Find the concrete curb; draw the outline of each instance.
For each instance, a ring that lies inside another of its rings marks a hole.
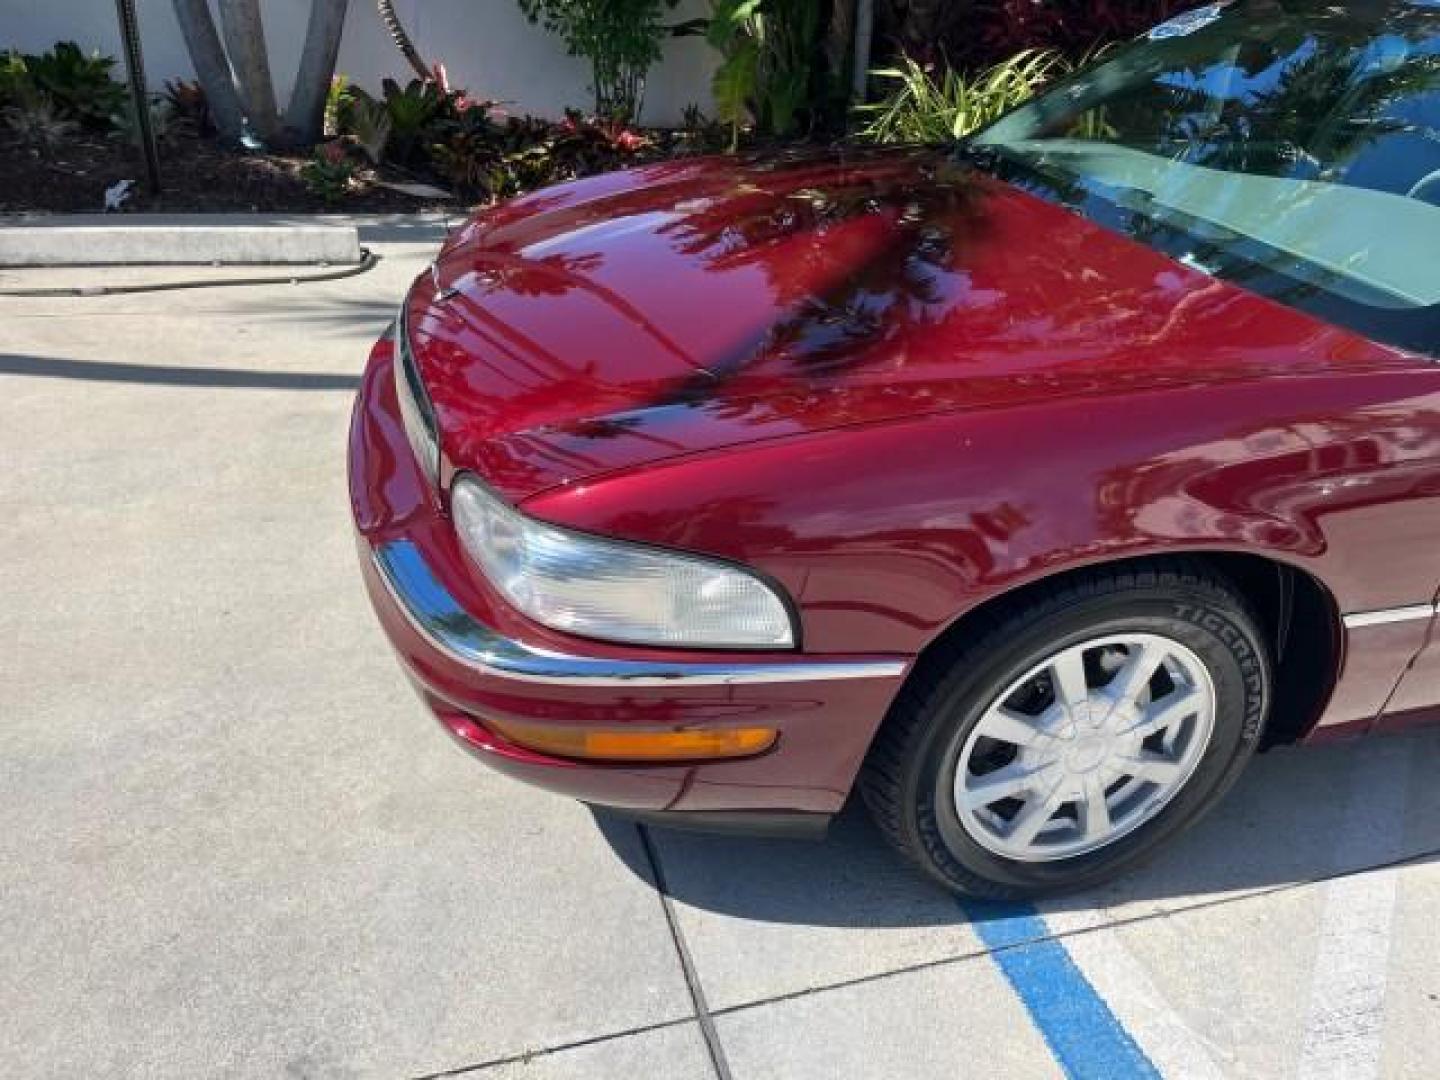
[[[357,264],[362,256],[357,224],[308,216],[184,214],[76,215],[28,215],[0,218],[0,267],[43,267],[95,265],[179,265]]]

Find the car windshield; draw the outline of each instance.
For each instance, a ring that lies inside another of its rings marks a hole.
[[[1006,116],[971,140],[966,150],[1020,184],[1166,252],[1188,265],[1402,348],[1440,354],[1440,0],[1398,0],[1341,4],[1279,0],[1206,5],[1158,27],[1142,39]]]

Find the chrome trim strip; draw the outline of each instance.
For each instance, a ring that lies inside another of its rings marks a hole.
[[[1347,629],[1355,629],[1430,618],[1437,612],[1434,604],[1419,604],[1394,608],[1373,610],[1343,615],[1342,621]]]
[[[893,678],[904,674],[906,659],[735,663],[728,664],[675,661],[635,661],[576,656],[536,649],[503,636],[477,622],[438,580],[413,542],[403,540],[382,544],[372,549],[372,559],[382,581],[417,632],[454,659],[497,678],[530,683],[595,686],[665,686],[679,683],[691,686],[782,683],[874,678]]]

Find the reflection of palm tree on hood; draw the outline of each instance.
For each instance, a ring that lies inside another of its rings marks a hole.
[[[710,212],[690,215],[661,227],[684,254],[704,260],[714,269],[732,271],[753,266],[765,274],[781,315],[752,346],[708,368],[721,378],[740,373],[752,361],[781,352],[793,358],[802,369],[818,374],[871,357],[915,330],[939,321],[952,305],[966,242],[984,228],[982,203],[989,181],[974,171],[938,158],[920,176],[872,174],[852,183],[772,191],[759,185],[744,194],[749,206],[724,199]]]
[[[501,290],[525,296],[561,296],[571,291],[583,291],[616,311],[672,355],[690,365],[699,367],[701,363],[637,307],[615,291],[597,282],[592,274],[604,262],[605,256],[600,251],[577,255],[552,254],[532,259],[498,250],[479,251],[473,256],[475,271],[486,291]]]

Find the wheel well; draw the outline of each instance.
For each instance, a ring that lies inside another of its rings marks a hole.
[[[1256,615],[1274,667],[1274,693],[1262,748],[1296,742],[1310,731],[1331,694],[1339,671],[1341,642],[1339,610],[1325,586],[1307,572],[1265,556],[1228,552],[1192,552],[1179,555],[1141,556],[1071,569],[1038,579],[985,602],[966,612],[923,650],[910,676],[934,663],[943,663],[952,645],[980,616],[1002,614],[1007,607],[1024,603],[1032,591],[1051,588],[1069,579],[1082,578],[1098,570],[1137,569],[1149,564],[1182,561],[1201,568],[1229,583],[1250,604]]]

